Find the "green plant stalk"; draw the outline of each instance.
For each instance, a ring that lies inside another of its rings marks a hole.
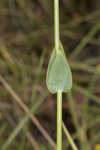
[[[55,44],[55,49],[58,54],[59,48],[60,34],[59,27],[59,0],[54,0],[54,30]]]
[[[57,150],[62,150],[62,92],[60,89],[57,93]]]
[[[63,128],[66,135],[71,146],[72,146],[73,150],[78,150],[78,149],[75,144],[68,130],[65,126],[63,122]]]
[[[57,150],[62,150],[62,92],[60,89],[57,93]],[[54,32],[55,44],[55,48],[57,55],[59,52],[59,47],[60,37],[59,22],[59,0],[54,0]]]

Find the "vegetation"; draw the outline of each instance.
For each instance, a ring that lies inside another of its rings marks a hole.
[[[69,65],[68,64],[65,55],[62,44],[60,42],[60,38],[59,21],[59,0],[54,0],[54,28],[55,44],[54,49],[52,53],[48,67],[47,75],[46,79],[46,83],[49,91],[52,93],[56,93],[57,95],[57,150],[62,150],[62,94],[63,92],[67,92],[71,90],[72,86],[72,77]]]
[[[54,11],[53,10],[53,0],[5,0],[1,0],[0,3],[0,150],[47,150],[56,149],[56,106],[57,102],[55,94],[50,94],[46,86],[45,79],[50,56],[52,52],[53,47],[55,44],[53,20]],[[100,53],[99,49],[100,43],[99,35],[100,25],[100,2],[96,0],[87,1],[83,0],[77,1],[73,0],[69,1],[63,0],[60,3],[60,27],[61,41],[63,45],[65,54],[67,57],[68,63],[71,68],[73,79],[73,84],[71,92],[63,95],[62,107],[63,117],[62,115],[63,135],[62,133],[63,141],[63,150],[68,150],[77,148],[80,150],[93,150],[100,148],[100,97],[99,83],[100,81]]]

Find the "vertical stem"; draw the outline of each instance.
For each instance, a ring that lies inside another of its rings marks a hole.
[[[59,25],[59,0],[54,0],[54,30],[55,44],[55,49],[58,54],[59,48],[59,40],[60,36]]]
[[[62,150],[62,92],[60,89],[57,93],[57,150]]]

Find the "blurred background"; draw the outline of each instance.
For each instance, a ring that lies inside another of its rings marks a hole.
[[[56,95],[53,95],[48,92],[45,81],[48,63],[54,45],[53,12],[53,0],[0,0],[0,150],[47,150],[56,149]],[[66,136],[66,127],[67,127],[79,150],[100,150],[100,74],[100,0],[60,0],[60,30],[61,38],[67,58],[71,68],[73,76],[73,87],[71,93],[65,94],[63,96],[63,121],[64,125],[63,136],[63,150],[72,150],[70,145]]]

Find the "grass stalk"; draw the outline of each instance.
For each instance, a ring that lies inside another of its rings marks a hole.
[[[55,39],[54,43],[55,47],[54,51],[53,51],[49,62],[47,74],[46,81],[47,86],[49,91],[54,94],[55,93],[57,93],[57,150],[62,150],[62,92],[67,92],[70,88],[71,90],[72,84],[72,78],[70,69],[65,59],[65,57],[63,47],[61,43],[60,42],[60,37],[59,20],[59,0],[54,0],[54,39]],[[66,83],[69,82],[68,87],[66,87]],[[67,77],[67,81],[65,77],[64,79],[63,76],[66,77],[66,75]],[[67,76],[67,75],[66,73],[67,71],[69,76]],[[64,81],[66,82],[63,82]]]
[[[57,150],[62,150],[62,91],[60,90],[58,90],[57,95]],[[55,45],[55,49],[58,54],[59,51],[59,45],[60,37],[59,22],[59,0],[54,0],[54,31]]]
[[[54,31],[55,45],[55,49],[58,54],[59,48],[59,43],[60,39],[59,36],[60,38],[59,24],[59,0],[54,0]]]
[[[57,93],[57,150],[62,150],[62,92],[60,89]]]
[[[72,146],[73,150],[78,150],[78,149],[75,144],[68,130],[65,126],[63,122],[63,128],[66,135],[71,146]]]

